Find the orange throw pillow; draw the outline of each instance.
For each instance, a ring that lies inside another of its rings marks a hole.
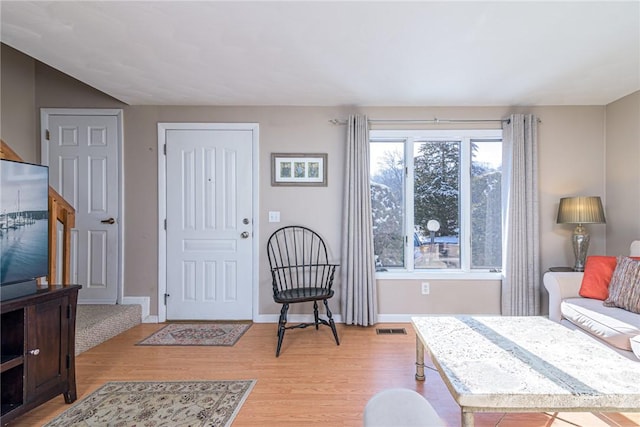
[[[588,256],[585,265],[584,275],[579,292],[579,296],[596,299],[605,301],[608,297],[608,287],[617,263],[617,258],[613,256]]]
[[[609,295],[609,285],[617,264],[617,257],[613,256],[588,256],[585,265],[584,275],[579,292],[579,295],[583,297],[601,300],[606,300]],[[631,257],[634,259],[640,259],[637,257]]]

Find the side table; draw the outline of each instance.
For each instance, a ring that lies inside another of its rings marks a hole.
[[[567,267],[561,266],[559,267],[550,267],[549,270],[551,272],[572,272],[576,271],[572,268],[574,267]]]

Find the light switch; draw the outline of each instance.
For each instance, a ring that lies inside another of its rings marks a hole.
[[[278,211],[269,211],[269,222],[273,223],[277,223],[280,222],[280,212]]]

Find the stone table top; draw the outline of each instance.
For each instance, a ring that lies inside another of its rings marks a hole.
[[[492,409],[538,409],[629,410],[640,410],[640,363],[630,360],[579,332],[571,330],[544,317],[468,316],[424,316],[411,318],[418,338],[430,354],[434,363],[454,398],[461,407]]]

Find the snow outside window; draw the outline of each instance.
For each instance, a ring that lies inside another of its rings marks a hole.
[[[502,163],[502,130],[474,130],[370,131],[370,168],[375,260],[378,271],[500,271],[502,255],[501,205]]]

